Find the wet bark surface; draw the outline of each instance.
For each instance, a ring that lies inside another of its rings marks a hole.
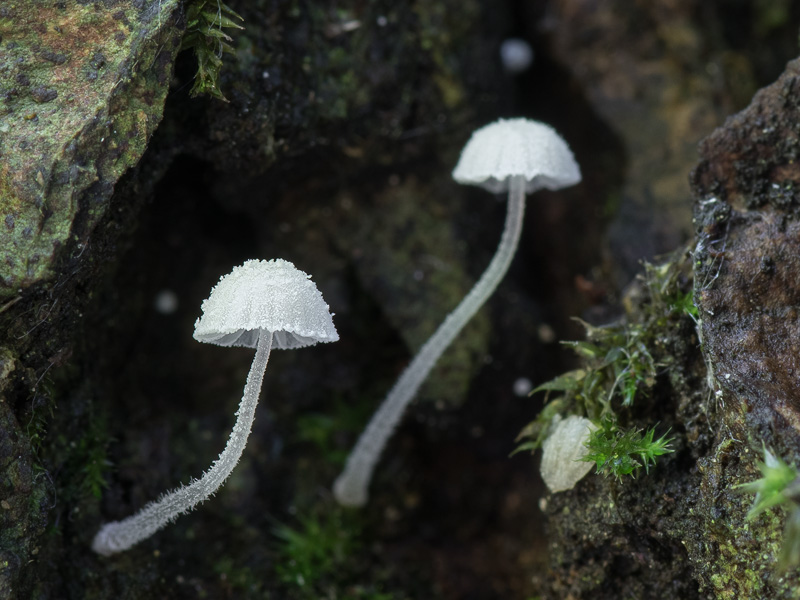
[[[652,423],[654,417],[675,431],[675,454],[660,462],[657,470],[632,486],[611,479],[587,481],[565,496],[549,498],[545,509],[550,517],[555,596],[580,597],[727,598],[795,598],[799,586],[795,572],[781,573],[776,567],[786,516],[780,509],[751,520],[745,517],[753,499],[736,488],[761,476],[756,465],[765,446],[791,464],[798,461],[796,310],[797,281],[796,179],[797,103],[791,91],[797,84],[799,63],[793,60],[775,83],[760,91],[746,109],[730,119],[700,144],[701,161],[692,174],[696,242],[684,259],[694,267],[695,300],[699,314],[697,335],[687,317],[677,327],[664,328],[654,349],[656,362],[664,365],[650,398],[631,415],[636,424]],[[626,317],[631,324],[648,323],[651,304],[633,302]]]
[[[696,213],[699,229],[698,303],[704,312],[703,332],[714,376],[721,386],[741,399],[757,422],[786,439],[785,443],[795,452],[798,429],[798,359],[797,346],[798,262],[796,250],[798,236],[796,187],[800,176],[796,163],[798,150],[798,102],[795,90],[800,83],[798,62],[794,60],[776,83],[760,92],[748,109],[727,121],[725,126],[704,141],[701,148],[703,160],[694,173],[693,182],[698,200]]]
[[[790,460],[796,451],[793,323],[795,67],[704,143],[693,185],[703,343],[714,369],[712,390],[692,321],[675,321],[655,354],[671,365],[630,418],[674,429],[676,450],[648,475],[627,483],[590,475],[569,493],[546,495],[530,456],[508,458],[519,430],[536,415],[542,401],[514,395],[518,379],[542,383],[572,363],[556,341],[581,336],[572,315],[597,323],[642,317],[643,304],[619,302],[641,259],[669,251],[693,235],[686,176],[696,160],[693,145],[773,78],[797,49],[792,7],[766,16],[755,3],[672,2],[669,8],[569,1],[538,5],[509,2],[327,3],[268,0],[229,3],[245,19],[218,82],[229,102],[188,96],[197,63],[176,45],[186,28],[185,4],[140,2],[60,3],[41,17],[48,47],[65,61],[51,61],[24,35],[34,1],[0,6],[0,250],[4,270],[0,321],[0,598],[445,598],[791,597],[796,581],[770,575],[783,530],[780,512],[748,526],[743,519],[751,500],[731,487],[754,478],[762,440]],[[358,433],[404,366],[488,264],[500,236],[505,206],[482,190],[459,188],[448,175],[472,129],[498,117],[521,115],[549,122],[569,141],[583,169],[582,186],[530,196],[520,251],[499,290],[438,363],[382,459],[366,510],[338,509],[328,491]],[[284,258],[311,274],[334,313],[339,343],[272,354],[249,448],[228,483],[214,498],[130,551],[105,560],[88,548],[100,524],[124,517],[207,468],[224,447],[253,351],[201,345],[190,338],[201,303],[219,277],[248,258]],[[515,77],[500,68],[499,42],[513,34],[528,39],[537,51],[533,68]],[[30,134],[49,149],[28,161]],[[126,41],[105,35],[94,22],[124,30]],[[101,45],[106,49],[102,66],[89,64]],[[26,218],[38,236],[24,237]]]

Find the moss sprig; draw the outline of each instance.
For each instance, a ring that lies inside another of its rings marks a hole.
[[[747,514],[747,520],[753,520],[766,511],[782,506],[788,511],[782,547],[778,562],[778,569],[783,571],[800,566],[800,475],[796,467],[788,464],[765,447],[763,448],[764,460],[757,465],[763,477],[751,482],[737,486],[738,491],[756,494],[753,504]]]
[[[190,94],[193,98],[202,94],[208,94],[223,101],[228,101],[219,88],[219,76],[223,63],[222,58],[225,53],[235,53],[231,43],[233,39],[223,29],[244,29],[235,20],[243,21],[242,17],[220,0],[191,0],[186,7],[187,28],[182,41],[181,50],[193,49],[198,64],[198,68]]]
[[[610,416],[601,420],[601,426],[592,433],[585,445],[590,452],[580,459],[585,462],[595,462],[598,474],[613,475],[620,481],[624,475],[635,476],[636,472],[643,467],[648,474],[650,466],[655,466],[657,457],[674,451],[669,445],[673,438],[667,438],[669,432],[655,440],[655,426],[643,433],[640,429],[621,430]]]

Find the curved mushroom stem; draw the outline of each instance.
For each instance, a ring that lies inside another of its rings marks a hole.
[[[199,479],[166,494],[158,500],[147,505],[136,514],[123,520],[105,524],[96,535],[92,543],[92,550],[105,556],[126,550],[150,536],[181,514],[187,512],[214,493],[230,474],[242,455],[254,420],[254,416],[272,344],[272,332],[260,330],[256,354],[250,369],[234,427],[224,450],[206,473]]]
[[[525,179],[521,176],[515,176],[510,179],[508,205],[504,231],[498,248],[491,262],[479,280],[454,311],[448,315],[431,338],[426,342],[395,384],[359,439],[347,462],[344,470],[334,483],[333,491],[336,499],[341,505],[357,507],[366,504],[368,496],[368,488],[374,468],[387,442],[400,420],[408,404],[412,399],[441,355],[461,330],[491,295],[507,271],[516,250],[520,236],[525,208]]]

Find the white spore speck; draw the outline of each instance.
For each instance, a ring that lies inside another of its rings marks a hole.
[[[526,377],[520,377],[514,381],[513,386],[513,392],[516,396],[520,397],[524,397],[528,395],[533,388],[531,380]]]
[[[500,49],[501,60],[504,68],[508,73],[517,74],[524,72],[531,66],[534,56],[534,51],[528,42],[519,38],[509,38],[502,43]]]
[[[171,290],[166,289],[160,291],[156,296],[154,302],[155,311],[167,315],[172,314],[178,309],[178,298],[175,292]]]

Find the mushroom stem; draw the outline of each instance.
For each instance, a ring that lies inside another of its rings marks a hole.
[[[150,536],[181,514],[189,511],[197,504],[207,499],[219,488],[239,461],[251,430],[272,343],[273,333],[262,329],[259,334],[256,354],[249,372],[237,415],[237,419],[225,449],[211,467],[201,478],[167,493],[158,500],[147,505],[137,513],[123,520],[105,524],[96,535],[92,543],[92,550],[105,556],[126,550]]]
[[[512,176],[509,183],[509,196],[505,226],[499,246],[491,262],[479,280],[454,311],[449,314],[430,339],[426,342],[395,384],[359,439],[349,457],[344,470],[334,483],[333,491],[338,502],[344,506],[362,507],[367,501],[369,484],[376,464],[387,442],[400,420],[406,408],[441,355],[461,330],[492,294],[506,273],[518,246],[524,214],[526,182],[524,176]]]

